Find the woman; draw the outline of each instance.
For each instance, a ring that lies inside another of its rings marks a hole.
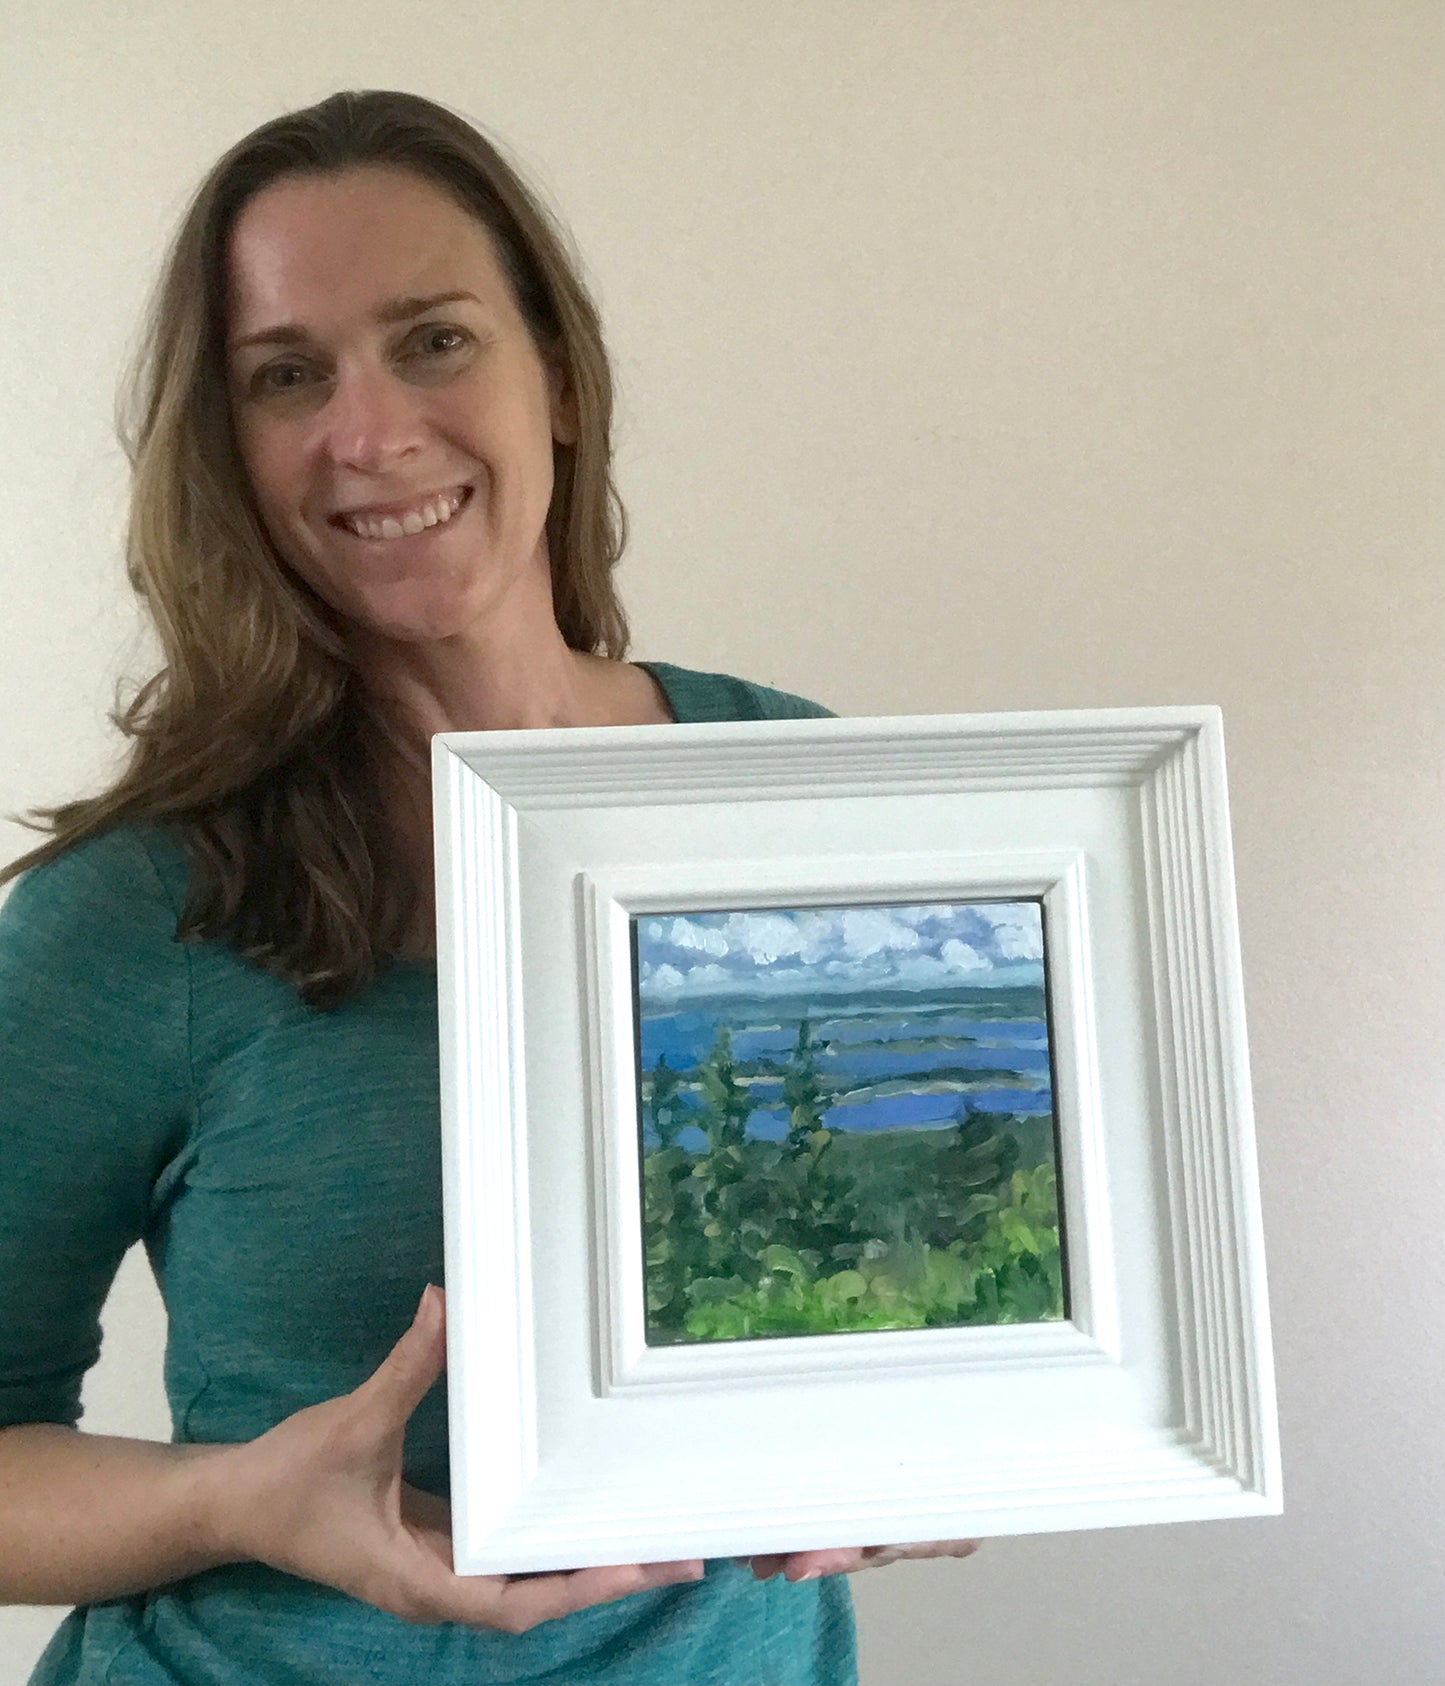
[[[121,717],[132,755],[110,790],[47,815],[54,837],[3,876],[27,870],[0,916],[0,1035],[7,1170],[0,1196],[0,1281],[28,1283],[0,1312],[0,1587],[0,1598],[77,1604],[40,1663],[36,1681],[133,1683],[602,1681],[831,1682],[854,1678],[846,1571],[901,1552],[822,1552],[736,1564],[671,1563],[523,1577],[455,1577],[449,1562],[440,1272],[442,1260],[427,742],[439,730],[813,715],[815,705],[735,679],[625,662],[626,626],[611,583],[624,528],[609,474],[610,380],[596,315],[547,219],[499,155],[465,122],[412,95],[344,95],[260,128],[218,162],[187,214],[161,282],[137,386],[130,576],[157,624],[165,663]],[[79,1381],[98,1350],[97,1314],[120,1257],[144,1238],[168,1308],[167,1384],[177,1444],[162,1446],[79,1434]]]

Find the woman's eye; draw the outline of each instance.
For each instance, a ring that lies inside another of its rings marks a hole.
[[[309,372],[305,365],[295,362],[278,362],[267,365],[257,372],[253,380],[253,389],[262,394],[280,393],[290,391],[306,383],[309,378]]]
[[[444,356],[461,348],[465,342],[465,336],[457,329],[441,325],[431,325],[420,330],[418,343],[429,356]]]

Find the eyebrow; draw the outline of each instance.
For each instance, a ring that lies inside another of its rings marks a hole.
[[[403,296],[387,302],[376,313],[376,321],[387,325],[409,320],[443,304],[464,301],[481,304],[477,296],[465,290],[454,290],[424,297]],[[229,347],[232,352],[254,345],[265,344],[290,345],[307,343],[312,336],[299,324],[282,324],[265,328],[232,340]]]

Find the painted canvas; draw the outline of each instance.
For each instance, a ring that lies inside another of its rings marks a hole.
[[[1066,1309],[1042,904],[1028,900],[647,914],[632,921],[648,1342],[656,1344],[1061,1319]]]

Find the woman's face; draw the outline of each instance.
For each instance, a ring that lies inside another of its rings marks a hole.
[[[228,366],[231,403],[241,454],[268,531],[284,559],[319,595],[362,631],[408,642],[449,639],[518,604],[551,606],[545,523],[553,486],[553,441],[576,439],[570,397],[537,351],[486,229],[437,186],[407,170],[366,166],[338,174],[283,177],[250,200],[236,220],[228,251]]]

